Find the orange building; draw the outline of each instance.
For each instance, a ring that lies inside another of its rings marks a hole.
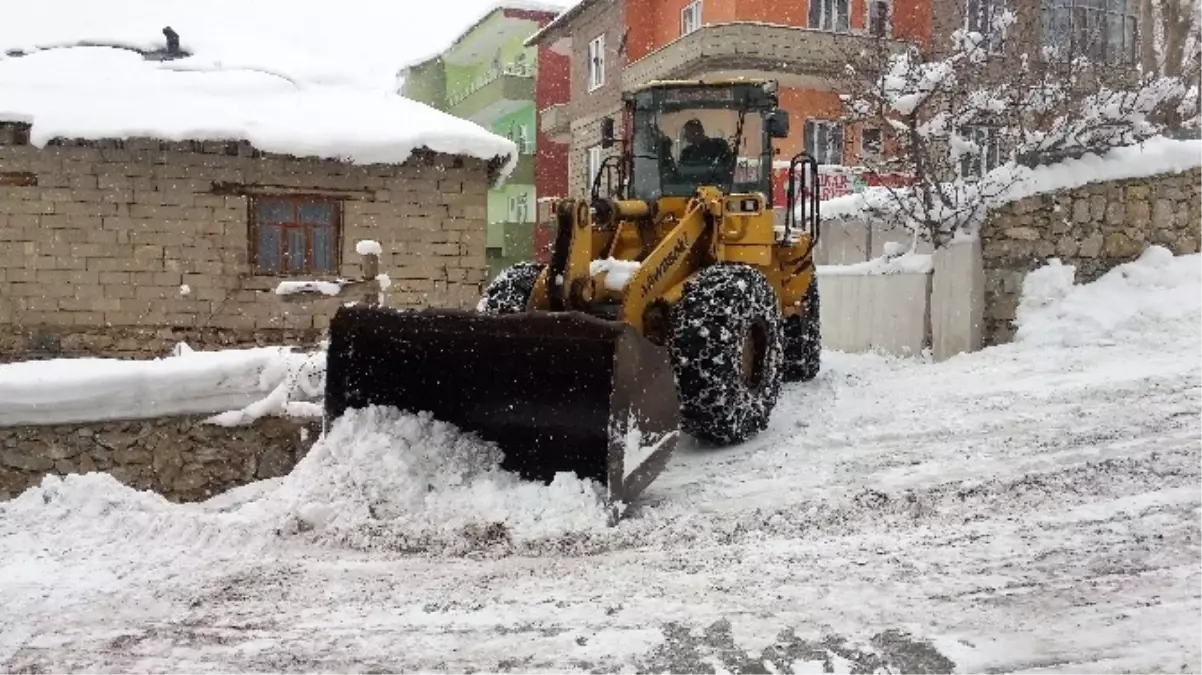
[[[838,166],[856,166],[862,156],[882,152],[880,131],[872,129],[847,129],[838,121],[842,107],[836,89],[852,56],[866,49],[900,47],[904,41],[929,46],[932,21],[931,0],[582,0],[530,39],[532,43],[547,43],[573,57],[572,101],[547,117],[571,143],[570,193],[582,193],[589,168],[600,160],[599,137],[594,132],[596,119],[617,110],[619,92],[659,79],[706,79],[743,76],[776,79],[780,84],[780,104],[791,116],[790,137],[779,144],[781,161],[805,149],[836,175]]]

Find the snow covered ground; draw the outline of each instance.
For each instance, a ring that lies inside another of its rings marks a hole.
[[[178,505],[121,487],[103,474],[50,480],[0,507],[0,670],[28,672],[419,670],[842,672],[1063,672],[1198,671],[1202,666],[1199,402],[1202,395],[1202,256],[1174,257],[1157,248],[1089,286],[1072,286],[1070,269],[1052,265],[1027,277],[1018,342],[935,364],[829,352],[816,382],[787,386],[770,428],[752,442],[726,450],[684,446],[622,525],[606,530],[591,487],[571,479],[542,488],[488,470],[490,449],[430,420],[372,411],[338,424],[289,476],[248,486],[202,504]]]

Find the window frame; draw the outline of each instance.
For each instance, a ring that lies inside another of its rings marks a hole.
[[[682,37],[690,34],[700,29],[702,25],[701,21],[703,6],[702,4],[703,0],[695,0],[681,8],[681,17],[680,34]],[[688,23],[690,20],[694,23],[690,29]]]
[[[587,91],[591,93],[604,86],[606,78],[605,33],[602,33],[589,42],[586,73],[587,77]]]
[[[865,31],[868,36],[878,38],[891,38],[893,26],[892,22],[893,16],[893,4],[892,0],[867,0],[865,4]],[[873,7],[879,5],[884,6],[885,12],[883,30],[880,34],[874,33],[873,15],[872,11]]]
[[[593,183],[596,178],[604,159],[604,150],[599,143],[588,148],[586,152],[586,167],[585,190],[585,194],[591,194]]]
[[[1002,0],[965,0],[963,29],[968,32],[978,32],[983,35],[985,42],[985,53],[991,56],[1003,54],[1004,46],[1002,36],[996,34],[992,25],[994,20],[1001,12]],[[978,8],[974,15],[972,9],[974,4]],[[988,14],[987,19],[982,19],[983,14]]]
[[[258,194],[248,196],[248,262],[251,273],[256,276],[286,277],[332,275],[338,275],[341,269],[344,217],[342,199],[322,195],[304,194]],[[304,204],[320,204],[330,206],[330,258],[328,267],[319,267],[314,260],[315,256],[313,230],[324,225],[303,222],[298,209]],[[272,267],[264,265],[260,257],[260,233],[262,228],[271,225],[278,225],[280,229],[276,265]],[[262,203],[282,202],[292,204],[293,220],[276,223],[263,223],[258,212]],[[304,234],[305,248],[304,261],[299,269],[289,269],[289,238],[286,234],[291,230],[301,230]]]
[[[1126,0],[1043,0],[1040,6],[1040,21],[1043,46],[1058,50],[1067,50],[1066,58],[1083,54],[1095,62],[1120,65],[1132,65],[1138,62],[1140,46],[1140,8],[1137,2]],[[1119,52],[1111,42],[1114,35],[1110,22],[1115,18],[1119,19],[1123,41]],[[1096,36],[1089,35],[1095,27],[1100,31]],[[1078,25],[1078,21],[1083,21],[1085,25]]]
[[[862,158],[869,158],[878,159],[882,157],[884,153],[884,130],[879,127],[865,127],[860,130],[860,154]],[[878,147],[875,149],[869,149],[865,139],[869,132],[876,133]]]
[[[805,150],[816,160],[819,165],[840,166],[845,166],[847,141],[845,125],[840,121],[818,118],[811,118],[804,120],[803,143]],[[825,161],[830,152],[829,140],[826,148],[826,152],[821,158],[817,153],[818,130],[821,129],[828,129],[825,133],[830,134],[829,128],[838,128],[840,144],[838,148],[838,162]]]
[[[849,0],[811,0],[807,18],[807,27],[812,30],[818,30],[836,33],[851,33],[850,17],[853,3]],[[828,23],[828,8],[834,14]],[[845,21],[841,26],[837,20],[841,18]],[[841,4],[843,13],[838,12]]]
[[[970,142],[977,144],[980,149],[977,154],[960,157],[957,163],[957,174],[962,180],[973,182],[979,180],[986,174],[999,166],[1003,163],[1003,154],[997,128],[992,125],[963,125],[956,134]],[[971,162],[973,166],[973,171],[966,171],[966,162]],[[989,159],[991,152],[995,160],[994,165],[989,167]],[[984,135],[984,144],[979,139],[978,134]]]

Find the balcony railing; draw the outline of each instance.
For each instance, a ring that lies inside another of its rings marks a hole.
[[[750,22],[705,25],[628,65],[623,74],[623,88],[629,89],[660,79],[697,77],[713,71],[762,71],[781,75],[786,74],[822,79],[839,77],[850,56],[869,46],[875,38],[860,33],[840,33],[790,26]],[[888,40],[890,50],[903,48],[902,41]]]
[[[527,63],[518,63],[514,62],[498,68],[491,68],[469,85],[449,95],[447,99],[448,108],[458,105],[475,93],[499,79],[506,76],[526,78],[534,78],[535,70],[533,66]]]

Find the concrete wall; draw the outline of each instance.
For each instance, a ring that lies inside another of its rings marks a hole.
[[[17,358],[36,334],[89,335],[103,341],[116,332],[127,337],[169,329],[204,346],[207,335],[252,342],[262,338],[305,339],[324,328],[339,299],[284,303],[271,292],[283,277],[255,275],[249,264],[248,191],[331,195],[341,206],[340,276],[354,278],[362,274],[353,242],[367,237],[382,242],[381,268],[394,280],[387,297],[391,306],[474,306],[486,275],[485,226],[488,167],[483,161],[430,154],[413,157],[403,165],[353,166],[332,161],[306,160],[258,153],[245,144],[160,143],[151,139],[39,148],[11,143],[0,145],[0,358]],[[83,353],[112,353],[84,339],[78,346]]]
[[[840,273],[835,269],[819,267],[820,298],[823,348],[849,352],[878,351],[899,356],[918,356],[929,349],[934,360],[943,360],[960,353],[978,350],[982,345],[983,277],[979,242],[964,242],[943,248],[932,255],[932,270],[923,272],[861,273]]]
[[[848,352],[880,351],[901,356],[919,356],[930,342],[930,291],[933,275],[929,273],[904,273],[884,275],[826,275],[819,273],[819,284],[822,343],[824,348]]]

